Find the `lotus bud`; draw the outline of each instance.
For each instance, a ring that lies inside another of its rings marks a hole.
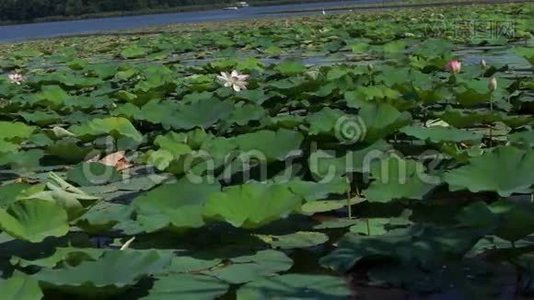
[[[135,239],[136,239],[135,236],[131,238],[127,241],[120,247],[120,251],[124,251],[124,250],[128,249]]]
[[[75,135],[75,134],[61,127],[57,126],[56,126],[52,128],[52,132],[57,138],[68,137],[74,137]]]
[[[454,74],[456,74],[460,72],[461,70],[461,65],[462,65],[460,61],[456,60],[452,60],[447,63],[446,68],[448,71]]]
[[[480,62],[481,67],[484,69],[488,68],[487,67],[487,64],[485,60],[483,58]]]
[[[496,77],[493,76],[489,81],[488,86],[489,90],[492,92],[496,90],[497,88],[497,81]]]
[[[320,72],[317,70],[310,70],[306,72],[305,71],[305,75],[309,78],[313,80],[317,80],[319,78]]]
[[[367,65],[367,68],[369,72],[372,72],[374,69],[374,65],[370,63],[370,64]]]

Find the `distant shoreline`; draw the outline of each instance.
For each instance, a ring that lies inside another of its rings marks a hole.
[[[447,0],[443,1],[431,0],[419,0],[403,1],[399,0],[397,1],[388,1],[387,4],[383,3],[368,3],[342,6],[334,8],[325,9],[325,11],[337,11],[351,9],[367,10],[386,9],[420,8],[430,7],[428,6],[439,7],[468,5],[483,4],[509,4],[530,2],[534,0],[503,0],[479,0]],[[315,11],[316,10],[289,10],[278,12],[276,13],[291,13]]]
[[[231,4],[211,4],[207,5],[197,5],[183,6],[171,8],[127,11],[115,11],[96,13],[86,14],[75,16],[52,16],[20,21],[0,20],[0,26],[28,24],[50,22],[69,21],[115,17],[137,16],[170,13],[190,12],[211,10],[216,9],[224,9],[225,7],[232,6]],[[257,2],[253,0],[247,2],[252,6],[263,6],[282,5],[303,3],[303,0],[276,0]],[[329,2],[334,2],[340,0],[308,0],[304,3]]]
[[[105,18],[150,15],[186,12],[198,12],[210,10],[224,9],[224,8],[232,5],[228,4],[211,4],[209,5],[195,5],[161,9],[142,10],[130,11],[117,11],[87,14],[76,16],[54,16],[32,19],[34,20],[16,21],[4,21],[0,20],[0,26],[18,25],[51,22],[70,21]],[[362,0],[362,3],[356,4],[351,3],[346,5],[335,8],[328,8],[324,11],[334,11],[350,9],[360,9],[364,10],[373,9],[418,8],[416,7],[438,6],[438,7],[456,5],[493,4],[522,3],[534,0],[447,0],[443,1],[437,0],[396,0],[380,1],[372,3]],[[252,6],[258,7],[265,6],[282,5],[301,4],[304,0],[276,0],[257,2],[253,0],[247,2]],[[305,3],[335,2],[341,0],[306,0]],[[315,11],[313,10],[300,10],[298,11],[290,10],[277,12],[278,13],[289,13]]]

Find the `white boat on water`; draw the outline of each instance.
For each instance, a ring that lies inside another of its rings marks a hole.
[[[236,10],[241,9],[239,8],[249,7],[249,4],[247,2],[243,1],[239,2],[236,2],[234,6],[225,7],[224,10]]]

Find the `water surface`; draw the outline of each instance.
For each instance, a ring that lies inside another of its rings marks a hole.
[[[288,16],[321,14],[323,9],[332,9],[350,5],[377,2],[381,3],[393,0],[346,0],[342,1],[297,4],[251,7],[247,7],[236,10],[225,10],[221,9],[200,11],[132,16],[77,20],[0,26],[0,42],[10,42],[34,39],[114,31],[139,28],[148,26],[177,24],[198,23],[212,21],[240,20],[270,17],[284,17]]]

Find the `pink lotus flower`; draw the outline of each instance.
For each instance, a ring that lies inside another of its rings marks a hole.
[[[221,75],[217,77],[221,83],[223,83],[225,87],[231,87],[237,92],[248,89],[247,88],[248,83],[246,80],[250,77],[249,75],[241,74],[238,71],[234,70],[230,73],[225,72],[221,72]]]
[[[16,73],[10,73],[8,76],[9,79],[12,84],[14,84],[21,85],[24,80],[24,78],[22,74]]]
[[[450,73],[456,74],[460,72],[461,70],[461,65],[462,65],[460,61],[456,60],[452,60],[448,62],[446,66],[447,71],[452,72]]]

